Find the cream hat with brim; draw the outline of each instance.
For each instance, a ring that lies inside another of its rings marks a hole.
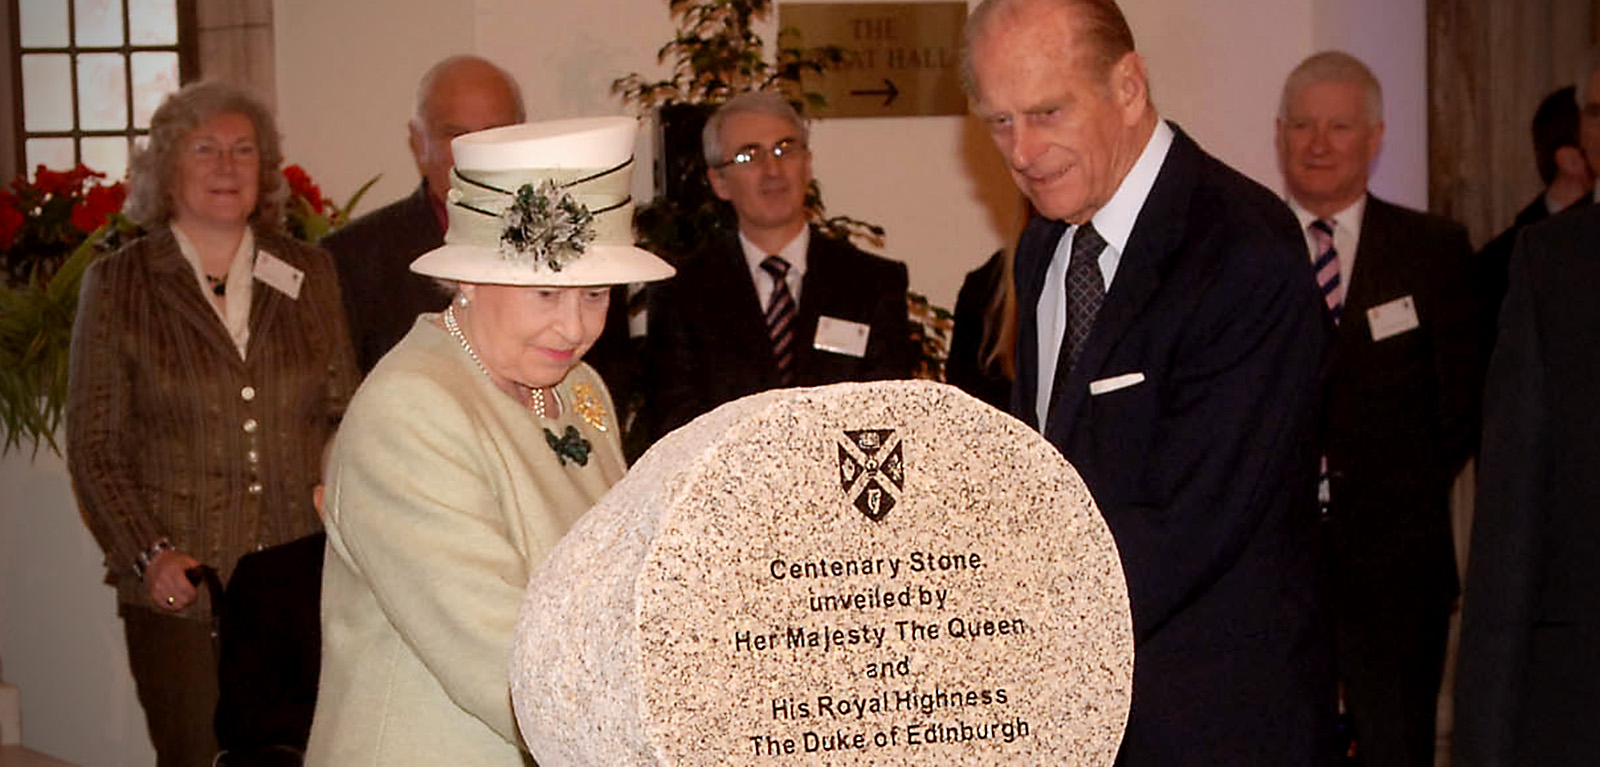
[[[570,119],[508,126],[463,135],[451,141],[455,165],[447,198],[448,227],[444,245],[418,257],[411,265],[411,271],[452,282],[525,286],[593,286],[655,281],[672,276],[676,271],[658,256],[633,246],[630,183],[637,121],[629,116]]]

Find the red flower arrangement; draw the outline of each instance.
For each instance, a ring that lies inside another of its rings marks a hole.
[[[354,208],[366,191],[379,179],[375,176],[360,187],[342,207],[325,198],[320,188],[299,164],[290,164],[281,171],[289,186],[290,193],[286,213],[286,227],[291,235],[309,242],[316,242],[328,233],[348,223]]]
[[[47,281],[84,239],[119,213],[126,196],[126,186],[120,182],[106,184],[101,181],[106,175],[81,165],[61,173],[39,165],[31,182],[22,174],[12,181],[8,191],[0,191],[0,250],[5,284],[22,285],[34,280]]]

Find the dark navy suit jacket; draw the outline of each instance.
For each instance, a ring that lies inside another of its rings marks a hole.
[[[1319,370],[1324,352],[1320,302],[1294,216],[1277,196],[1206,154],[1176,127],[1174,141],[1132,231],[1097,319],[1043,433],[1081,473],[1114,535],[1128,580],[1136,648],[1132,709],[1118,763],[1122,765],[1303,765],[1324,763],[1335,731],[1331,661],[1314,594],[1315,478],[1318,460],[1314,436]],[[1038,362],[1036,312],[1049,262],[1066,224],[1035,217],[1018,244],[1016,275],[1021,316],[1014,414],[1033,424]],[[1138,372],[1143,382],[1092,396],[1090,382]]]
[[[1600,408],[1596,407],[1596,382],[1600,380],[1600,301],[1600,206],[1588,205],[1524,229],[1511,260],[1509,285],[1486,386],[1479,482],[1466,587],[1455,698],[1454,759],[1458,767],[1569,766],[1600,764],[1600,553]]]

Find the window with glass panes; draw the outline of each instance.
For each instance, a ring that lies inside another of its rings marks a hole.
[[[40,164],[59,170],[83,164],[116,180],[125,176],[132,147],[143,142],[152,114],[165,96],[195,75],[194,34],[194,0],[10,0],[15,108],[19,167],[29,173]]]

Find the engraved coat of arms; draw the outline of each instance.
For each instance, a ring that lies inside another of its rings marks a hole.
[[[905,472],[902,442],[893,429],[870,429],[866,430],[844,430],[842,439],[837,442],[839,476],[843,493],[856,509],[872,521],[880,521],[893,509],[904,486]]]

